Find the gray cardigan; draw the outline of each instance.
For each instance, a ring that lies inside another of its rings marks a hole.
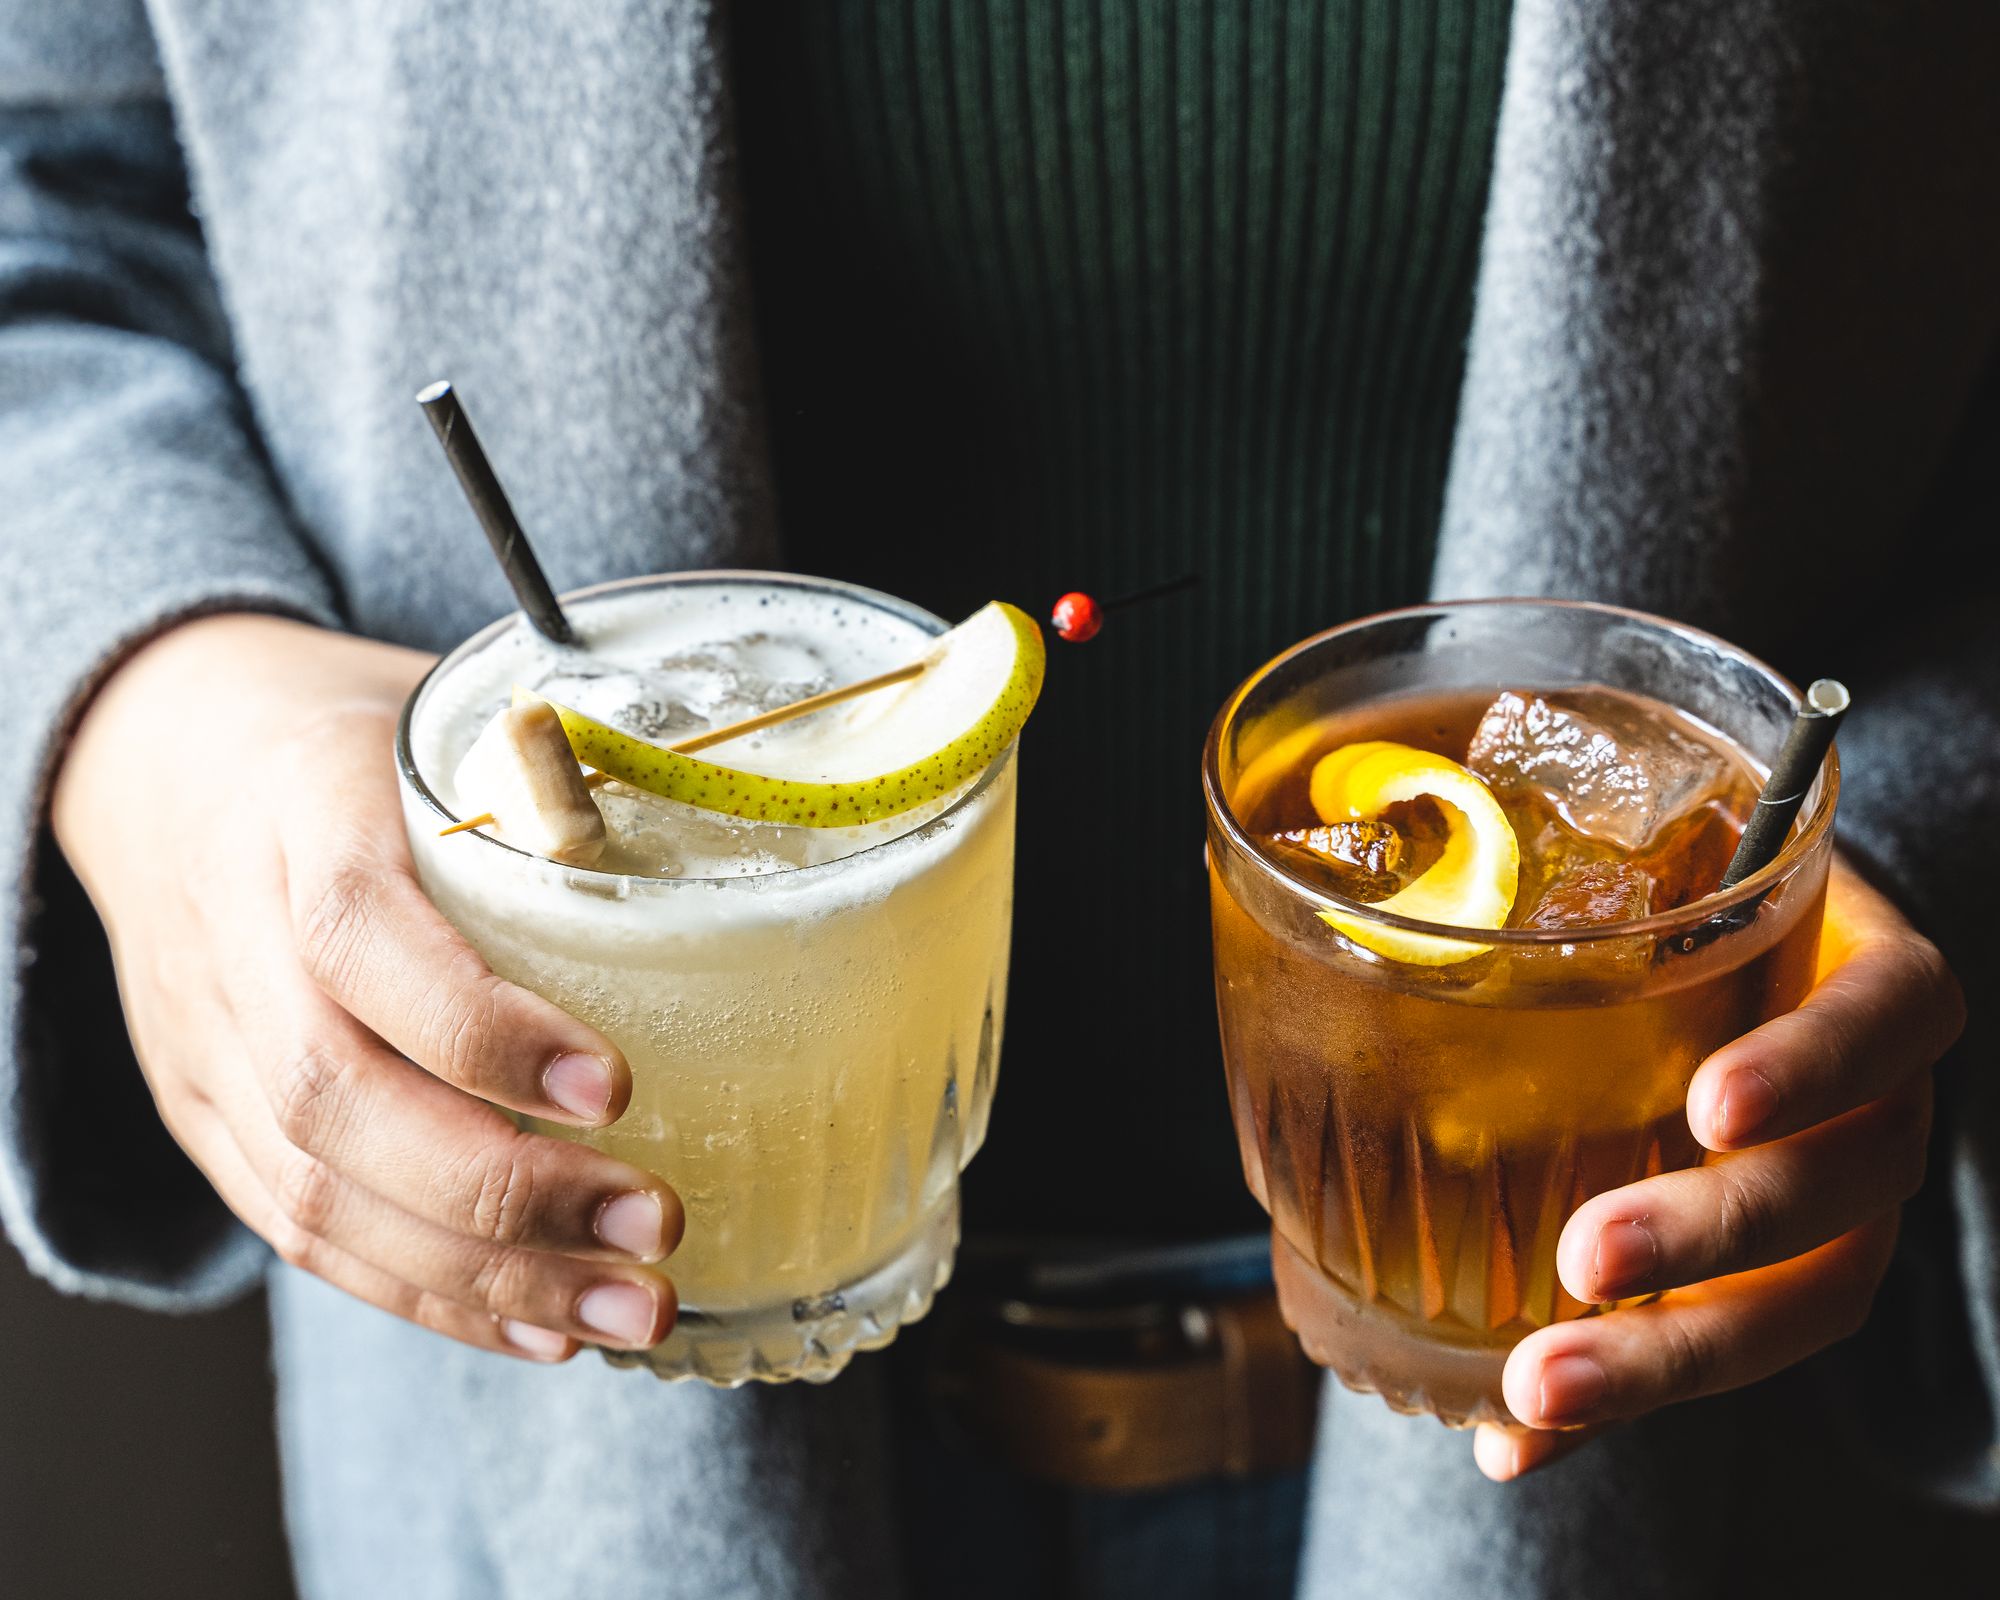
[[[102,939],[45,834],[49,776],[91,688],[133,647],[181,618],[230,606],[277,610],[420,646],[442,648],[509,606],[409,400],[420,380],[454,376],[508,478],[562,585],[685,566],[783,559],[762,431],[717,4],[675,0],[0,0],[0,676],[11,702],[0,758],[0,944],[16,953],[0,991],[0,1221],[36,1270],[62,1288],[170,1309],[214,1303],[264,1272],[267,1258],[163,1142],[117,1025]],[[1836,1407],[1906,1482],[1978,1504],[2000,1503],[1993,1411],[2000,1402],[2000,1119],[1984,976],[2000,958],[1991,906],[2000,828],[2000,678],[1993,599],[1967,576],[2000,508],[1994,366],[2000,302],[2000,23],[1984,0],[1517,0],[1467,372],[1435,587],[1440,594],[1535,592],[1617,599],[1712,625],[1805,674],[1836,670],[1856,687],[1841,835],[1969,976],[1975,1027],[1944,1080],[1936,1158],[1875,1329],[1830,1369]],[[694,1396],[591,1370],[520,1374],[285,1279],[277,1300],[294,1527],[310,1589],[334,1595],[366,1583],[333,1533],[380,1434],[333,1437],[361,1408],[412,1395],[465,1444],[455,1473],[509,1454],[533,1417],[539,1449],[597,1460],[666,1433],[721,1469],[691,1475],[685,1451],[647,1467],[701,1526],[674,1548],[689,1593],[882,1592],[875,1523],[810,1490],[815,1433],[843,1407],[864,1418],[870,1380],[858,1373],[816,1398]],[[467,1489],[459,1513],[433,1516],[425,1593],[569,1592],[556,1553],[503,1537],[504,1514]],[[1441,1465],[1470,1533],[1397,1540],[1398,1500],[1372,1502],[1380,1592],[1423,1593],[1474,1571],[1500,1503]],[[1442,1436],[1371,1412],[1347,1425],[1376,1471],[1323,1464],[1317,1551],[1366,1514],[1384,1450],[1439,1463]],[[651,1534],[642,1517],[615,1538],[637,1560]],[[778,1519],[747,1505],[782,1478]]]

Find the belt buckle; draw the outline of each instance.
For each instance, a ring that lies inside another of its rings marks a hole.
[[[974,1271],[975,1292],[960,1297],[940,1336],[929,1380],[933,1400],[962,1442],[1030,1477],[1082,1490],[1144,1490],[1302,1467],[1311,1457],[1319,1376],[1283,1324],[1268,1286],[1215,1293],[1122,1292],[1132,1274],[1080,1272],[1073,1257],[1055,1274],[1022,1269],[994,1272],[990,1256]],[[1057,1293],[1035,1292],[1053,1276],[1063,1285]]]

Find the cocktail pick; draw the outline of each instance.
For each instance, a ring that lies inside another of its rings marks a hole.
[[[863,680],[841,686],[666,745],[665,749],[681,755],[693,753],[893,685],[914,680],[928,668],[931,658],[925,657]],[[440,829],[440,837],[492,824],[496,820],[491,812]],[[586,777],[586,783],[594,787],[608,781],[603,774],[593,772]]]
[[[420,390],[415,398],[426,415],[470,505],[486,535],[528,621],[546,638],[557,645],[574,646],[580,642],[545,574],[449,381],[439,380]]]
[[[930,662],[926,657],[878,675],[797,701],[664,746],[673,753],[688,754],[800,717],[859,696],[919,677]],[[1199,581],[1198,573],[1189,574],[1133,591],[1103,603],[1080,591],[1064,595],[1056,604],[1051,625],[1066,641],[1084,642],[1100,630],[1104,613],[1188,589]],[[493,824],[493,814],[484,813],[439,830],[442,836]],[[541,576],[517,524],[513,524],[513,542],[506,547],[524,552],[535,579]],[[449,400],[449,385],[437,384],[419,394],[419,400],[429,412],[432,399]],[[470,431],[459,412],[453,438],[470,439]],[[445,425],[432,413],[433,421],[449,453],[452,447]],[[602,774],[591,772],[584,781],[594,787],[608,781]],[[470,446],[482,468],[485,460],[474,439]],[[488,525],[489,537],[494,537],[496,553],[504,549]],[[493,494],[498,495],[497,481],[492,483]],[[503,497],[497,502],[504,511]],[[484,477],[491,480],[490,467]]]
[[[1106,614],[1137,603],[1167,596],[1199,583],[1199,573],[1188,573],[1180,577],[1133,591],[1101,603],[1088,593],[1077,591],[1066,593],[1056,601],[1051,613],[1051,625],[1058,636],[1068,642],[1084,643],[1098,634]]]

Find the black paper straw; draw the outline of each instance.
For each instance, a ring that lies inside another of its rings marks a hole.
[[[426,415],[470,505],[488,539],[524,614],[537,631],[554,643],[571,647],[581,642],[562,609],[450,383],[441,379],[419,391],[415,398]]]
[[[1718,888],[1729,890],[1777,858],[1788,836],[1793,822],[1824,761],[1851,700],[1847,689],[1835,679],[1818,679],[1810,686]]]

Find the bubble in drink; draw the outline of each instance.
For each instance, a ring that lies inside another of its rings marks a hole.
[[[1479,720],[1465,762],[1500,794],[1538,792],[1580,833],[1628,852],[1645,848],[1665,826],[1713,796],[1729,777],[1727,761],[1712,747],[1689,736],[1633,699],[1605,690],[1565,693],[1560,703],[1538,694],[1507,691],[1494,700]]]

